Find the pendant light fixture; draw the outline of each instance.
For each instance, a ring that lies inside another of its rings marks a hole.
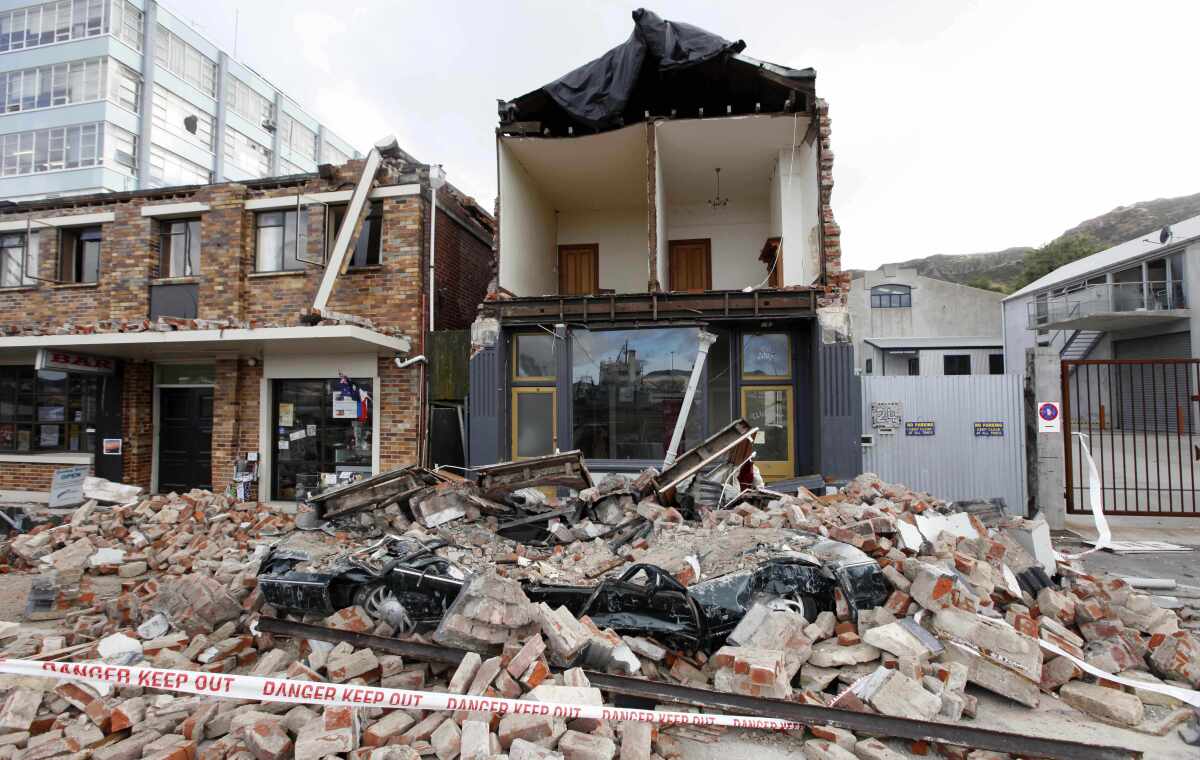
[[[715,193],[713,198],[707,201],[711,208],[716,209],[721,208],[727,205],[729,198],[720,196],[720,173],[721,169],[715,167]]]

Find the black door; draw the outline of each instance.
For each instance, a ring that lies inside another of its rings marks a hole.
[[[158,487],[160,492],[185,492],[195,488],[212,490],[211,475],[212,456],[211,451],[213,423],[213,388],[160,388],[160,421],[159,444]]]

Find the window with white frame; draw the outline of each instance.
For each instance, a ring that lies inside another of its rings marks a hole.
[[[302,156],[311,160],[316,160],[316,133],[288,114],[281,113],[278,122],[281,145]]]
[[[324,141],[322,145],[321,157],[320,159],[322,163],[338,165],[343,164],[350,160],[350,156],[328,141]]]
[[[216,63],[160,24],[157,28],[155,56],[156,63],[208,95],[216,97]]]
[[[5,176],[17,176],[64,169],[74,169],[99,165],[104,162],[105,126],[102,122],[13,133],[0,136],[0,172]],[[108,125],[119,145],[134,146],[136,138],[126,131]],[[131,162],[136,150],[129,150]],[[114,153],[113,158],[119,164],[118,156]]]
[[[189,143],[209,151],[213,151],[213,132],[214,122],[213,117],[198,107],[160,85],[155,84],[153,102],[153,123],[156,129],[161,129]]]
[[[211,173],[209,169],[186,159],[156,145],[150,147],[149,167],[150,183],[155,186],[168,186],[206,184],[211,181]]]
[[[255,176],[262,177],[268,176],[271,172],[271,161],[272,155],[269,149],[238,131],[226,126],[225,157],[228,162]]]
[[[307,248],[307,209],[294,210],[267,211],[256,213],[256,270],[260,272],[269,272],[299,270],[304,269],[304,262],[300,260]]]
[[[111,8],[111,15],[109,28],[112,34],[135,49],[140,51],[142,47],[143,25],[143,12],[126,0],[113,0]]]
[[[96,101],[106,98],[137,113],[140,78],[136,73],[112,59],[97,58],[0,73],[0,105],[5,113],[10,113]]]
[[[127,172],[131,174],[136,173],[137,161],[137,135],[110,123],[106,123],[103,141],[104,152],[103,153],[105,165],[114,170]]]
[[[228,105],[231,110],[258,125],[271,118],[273,107],[271,100],[231,74],[228,78]]]
[[[23,284],[22,272],[24,261],[26,257],[26,236],[24,232],[0,234],[0,287],[16,287]]]
[[[100,35],[108,31],[105,12],[110,0],[58,0],[0,12],[0,52],[38,47],[50,44]],[[124,24],[124,9],[122,9],[122,27]]]

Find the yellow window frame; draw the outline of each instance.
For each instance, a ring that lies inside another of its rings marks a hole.
[[[519,415],[519,396],[526,394],[545,394],[551,397],[552,420],[551,439],[551,453],[558,450],[557,421],[557,388],[540,386],[538,387],[513,387],[511,399],[511,451],[512,459],[516,460],[532,458],[532,456],[520,456],[518,449]]]
[[[753,420],[749,420],[747,406],[747,396],[752,393],[775,392],[781,391],[785,393],[787,422],[787,460],[763,460],[756,457],[754,461],[765,480],[779,480],[793,477],[795,472],[795,421],[793,389],[791,385],[750,385],[741,387],[740,403],[742,416],[754,425]]]
[[[545,334],[527,332],[513,334],[511,345],[511,376],[513,381],[518,382],[556,382],[557,379],[555,375],[543,376],[527,376],[519,374],[518,353],[518,348],[519,342],[522,337],[540,337]],[[552,335],[548,335],[552,340],[557,339]]]

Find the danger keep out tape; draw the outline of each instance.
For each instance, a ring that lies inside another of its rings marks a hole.
[[[570,720],[585,718],[613,721],[629,721],[671,725],[721,726],[782,731],[803,728],[802,723],[774,718],[755,718],[716,714],[647,710],[578,704],[542,702],[480,696],[467,696],[433,692],[262,677],[90,663],[46,662],[0,658],[0,673],[139,687],[222,698],[344,707],[369,707],[482,712],[496,714],[537,715]]]

